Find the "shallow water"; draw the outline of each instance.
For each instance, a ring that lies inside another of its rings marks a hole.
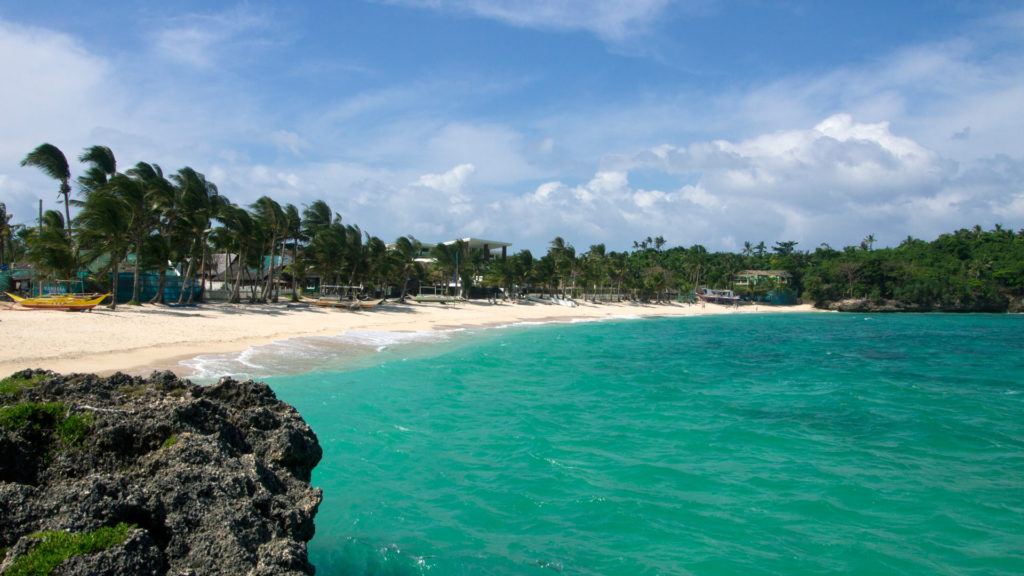
[[[810,314],[654,319],[509,328],[407,336],[349,335],[327,342],[290,342],[250,352],[247,362],[276,373],[328,368],[266,379],[282,399],[294,404],[318,434],[325,455],[312,480],[325,491],[309,553],[321,575],[488,574],[1021,574],[1024,563],[1024,320],[1018,316],[893,315],[884,316]],[[220,360],[209,358],[210,376]]]

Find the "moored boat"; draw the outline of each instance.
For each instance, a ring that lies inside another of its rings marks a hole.
[[[326,298],[314,299],[304,298],[302,301],[314,306],[330,308],[339,308],[351,310],[368,309],[373,308],[381,303],[384,299],[366,300],[351,300]]]
[[[109,296],[109,293],[100,295],[96,294],[83,295],[77,294],[68,294],[23,298],[10,293],[6,293],[15,303],[26,308],[79,311],[91,310]]]
[[[724,290],[712,289],[705,287],[696,289],[695,294],[698,299],[704,302],[722,304],[739,304],[743,300],[731,290]]]

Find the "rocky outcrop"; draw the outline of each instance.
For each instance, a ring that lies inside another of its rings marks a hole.
[[[973,313],[1002,313],[1006,312],[1017,313],[1024,312],[1024,303],[1019,299],[1012,299],[1004,301],[993,301],[981,299],[975,300],[967,304],[960,302],[955,302],[946,304],[938,303],[928,305],[890,299],[851,298],[833,302],[821,302],[814,304],[818,308],[842,312],[867,313],[926,312]]]
[[[105,378],[26,371],[14,375],[0,394],[0,546],[8,549],[0,573],[37,543],[34,533],[57,530],[80,534],[125,522],[135,526],[124,542],[99,553],[72,557],[60,564],[54,574],[294,575],[315,573],[307,558],[306,542],[314,535],[314,518],[321,500],[321,490],[310,487],[310,475],[323,453],[315,435],[293,407],[279,400],[266,384],[225,379],[213,386],[197,386],[166,371],[145,379],[118,374]]]
[[[830,310],[842,312],[873,313],[914,312],[922,312],[929,311],[930,308],[923,307],[918,305],[896,300],[874,300],[866,298],[853,298],[841,300],[836,302],[829,302],[826,307]]]

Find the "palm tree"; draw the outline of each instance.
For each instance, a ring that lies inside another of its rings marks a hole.
[[[158,228],[160,221],[160,206],[162,199],[173,196],[173,189],[169,181],[165,178],[159,165],[139,162],[124,175],[114,175],[111,179],[111,186],[117,195],[126,202],[130,216],[130,225],[132,236],[132,246],[135,256],[135,265],[133,283],[133,292],[129,304],[139,305],[140,271],[144,268],[142,255],[148,238]],[[166,269],[166,257],[161,268]]]
[[[210,231],[210,222],[227,200],[219,196],[216,185],[206,180],[205,176],[190,167],[183,167],[170,177],[176,187],[176,194],[181,210],[178,215],[184,234],[184,251],[181,255],[183,263],[187,260],[187,267],[182,282],[182,290],[178,303],[185,303],[187,291],[189,303],[193,300],[193,292],[190,288],[193,272],[197,269],[196,265],[197,255],[200,262],[199,271],[205,266],[206,246],[206,236]]]
[[[435,245],[430,252],[435,261],[437,271],[440,271],[440,280],[447,285],[449,281],[457,284],[459,276],[458,270],[460,262],[458,254],[462,251],[463,241],[458,240],[452,243],[444,243]]]
[[[347,286],[354,286],[358,275],[365,271],[368,266],[365,249],[363,241],[364,237],[362,230],[356,225],[349,225],[344,227],[345,231],[343,248],[344,262],[349,271]]]
[[[762,258],[766,252],[766,246],[764,241],[760,241],[754,248],[754,253],[758,258]]]
[[[61,150],[52,144],[46,143],[40,145],[31,152],[21,161],[20,165],[38,167],[48,176],[60,182],[59,195],[63,197],[65,209],[64,220],[65,225],[70,227],[71,221],[69,208],[71,188],[69,182],[71,177],[69,165],[65,156]],[[70,242],[70,230],[67,230],[67,237]]]
[[[104,255],[109,256],[109,263],[103,268],[111,270],[111,291],[112,299],[111,308],[116,310],[119,274],[119,266],[131,242],[131,212],[128,205],[123,198],[118,197],[109,187],[103,187],[93,191],[81,205],[81,210],[76,219],[78,227],[79,244],[86,248],[83,254],[87,261],[94,262]]]
[[[73,252],[67,237],[67,228],[62,214],[54,210],[47,210],[42,216],[38,228],[32,228],[26,229],[25,241],[28,248],[26,259],[37,269],[38,283],[41,295],[44,281],[48,279],[68,279],[73,277],[78,267],[76,256]]]
[[[144,270],[158,270],[158,284],[156,293],[149,303],[165,303],[165,292],[166,278],[169,264],[175,257],[176,253],[182,251],[186,242],[182,229],[183,218],[179,216],[184,209],[181,203],[174,185],[166,178],[158,165],[151,164],[152,172],[142,168],[145,173],[139,173],[149,183],[149,192],[154,212],[156,233],[145,237],[142,252],[142,262]],[[136,168],[141,168],[137,163]]]
[[[325,226],[306,227],[306,229],[314,232],[309,243],[304,250],[305,257],[319,277],[322,285],[331,283],[332,279],[334,284],[339,284],[338,277],[344,258],[347,236],[347,232],[339,216],[334,221]]]
[[[291,247],[291,301],[294,302],[298,301],[298,294],[296,288],[296,279],[304,274],[299,273],[303,267],[298,262],[297,258],[298,244],[302,239],[301,218],[297,208],[293,205],[289,203],[284,208],[284,231],[285,245],[289,239],[292,240]]]
[[[278,242],[282,239],[285,226],[285,213],[279,204],[268,196],[263,196],[251,205],[256,222],[262,227],[269,240],[269,270],[267,279],[259,297],[259,302],[266,302],[271,298],[275,281],[275,261]]]
[[[400,264],[400,269],[402,277],[402,286],[399,300],[404,303],[406,299],[408,291],[408,284],[414,272],[419,272],[422,267],[416,260],[420,255],[423,247],[421,242],[410,235],[398,238],[395,243],[394,251]]]
[[[13,215],[8,213],[5,204],[0,201],[0,271],[6,268],[7,262],[6,255],[8,246],[14,247],[13,233],[17,226],[11,224],[10,221]]]
[[[240,300],[241,283],[245,273],[247,256],[254,234],[254,230],[257,226],[249,212],[242,208],[230,204],[222,207],[218,216],[223,226],[225,243],[236,251],[237,274],[229,296],[229,302],[237,304]],[[230,270],[231,262],[226,259],[225,265],[226,272]]]
[[[302,230],[307,238],[312,239],[319,232],[331,226],[334,221],[341,221],[340,215],[333,214],[329,206],[322,200],[317,200],[312,204],[305,208],[303,212]]]
[[[90,164],[85,173],[77,179],[82,195],[87,196],[97,189],[105,185],[116,173],[116,160],[113,153],[109,147],[99,145],[95,145],[84,150],[78,158],[80,162]]]

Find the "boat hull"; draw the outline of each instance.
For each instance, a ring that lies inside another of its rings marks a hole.
[[[731,290],[719,290],[705,288],[695,291],[696,297],[702,302],[709,303],[733,305],[742,303],[742,299],[734,294]]]
[[[351,310],[370,309],[375,307],[383,301],[382,299],[372,300],[343,300],[321,299],[304,299],[304,301],[314,306],[330,308],[346,309]]]
[[[99,305],[110,294],[83,296],[63,295],[44,297],[24,298],[8,293],[6,293],[15,303],[23,307],[33,309],[43,309],[73,311],[81,311],[90,310]]]

